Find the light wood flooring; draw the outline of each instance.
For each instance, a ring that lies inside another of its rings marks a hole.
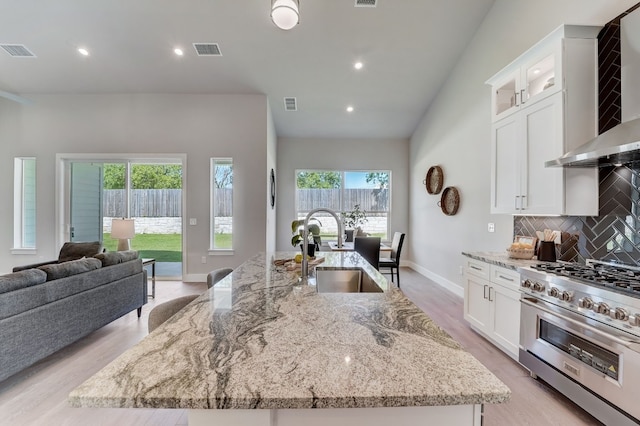
[[[131,409],[105,409],[71,408],[66,401],[68,393],[147,334],[147,314],[154,305],[182,295],[202,293],[207,284],[160,281],[156,285],[157,300],[152,299],[143,309],[143,316],[139,320],[134,311],[27,369],[0,383],[0,425],[118,425],[187,425],[187,416],[185,410]],[[492,426],[596,425],[600,424],[581,409],[543,383],[530,378],[527,371],[470,329],[463,319],[463,300],[412,270],[403,268],[401,272],[402,288],[406,295],[511,388],[513,394],[510,403],[486,406],[484,425]]]

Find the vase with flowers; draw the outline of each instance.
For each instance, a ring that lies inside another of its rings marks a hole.
[[[362,234],[365,235],[361,228],[368,220],[366,215],[366,211],[360,209],[360,204],[355,204],[352,210],[348,211],[344,211],[340,213],[342,221],[344,226],[346,236],[345,241],[348,242],[352,242],[354,237]]]

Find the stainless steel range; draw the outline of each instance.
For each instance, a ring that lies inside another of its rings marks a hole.
[[[640,423],[640,342],[640,268],[589,260],[586,265],[570,263],[546,263],[519,269],[521,276],[521,327],[519,361],[535,376],[539,377],[560,391],[607,425],[631,425]]]

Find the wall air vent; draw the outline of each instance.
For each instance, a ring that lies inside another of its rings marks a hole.
[[[284,100],[285,110],[288,111],[297,111],[297,101],[295,97],[285,97]]]
[[[377,0],[355,0],[355,7],[376,7],[377,3]]]
[[[198,56],[222,56],[218,43],[192,43],[196,51]]]
[[[23,45],[15,44],[0,44],[0,45],[10,56],[15,57],[36,57],[36,55]]]

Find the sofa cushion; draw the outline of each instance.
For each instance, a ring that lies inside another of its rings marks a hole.
[[[47,276],[45,272],[39,269],[28,269],[22,271],[0,276],[0,293],[5,293],[35,285],[45,283]]]
[[[63,262],[80,259],[84,257],[91,257],[101,252],[102,250],[102,243],[98,240],[93,242],[65,242],[60,251],[58,261]]]
[[[92,258],[84,258],[81,259],[55,264],[44,265],[38,268],[45,272],[47,277],[47,281],[50,281],[94,270],[102,267],[102,263],[98,259]]]
[[[111,266],[116,264],[123,263],[128,261],[137,259],[139,257],[139,253],[134,250],[129,250],[127,251],[107,252],[98,254],[94,256],[96,259],[100,260],[103,266]]]

